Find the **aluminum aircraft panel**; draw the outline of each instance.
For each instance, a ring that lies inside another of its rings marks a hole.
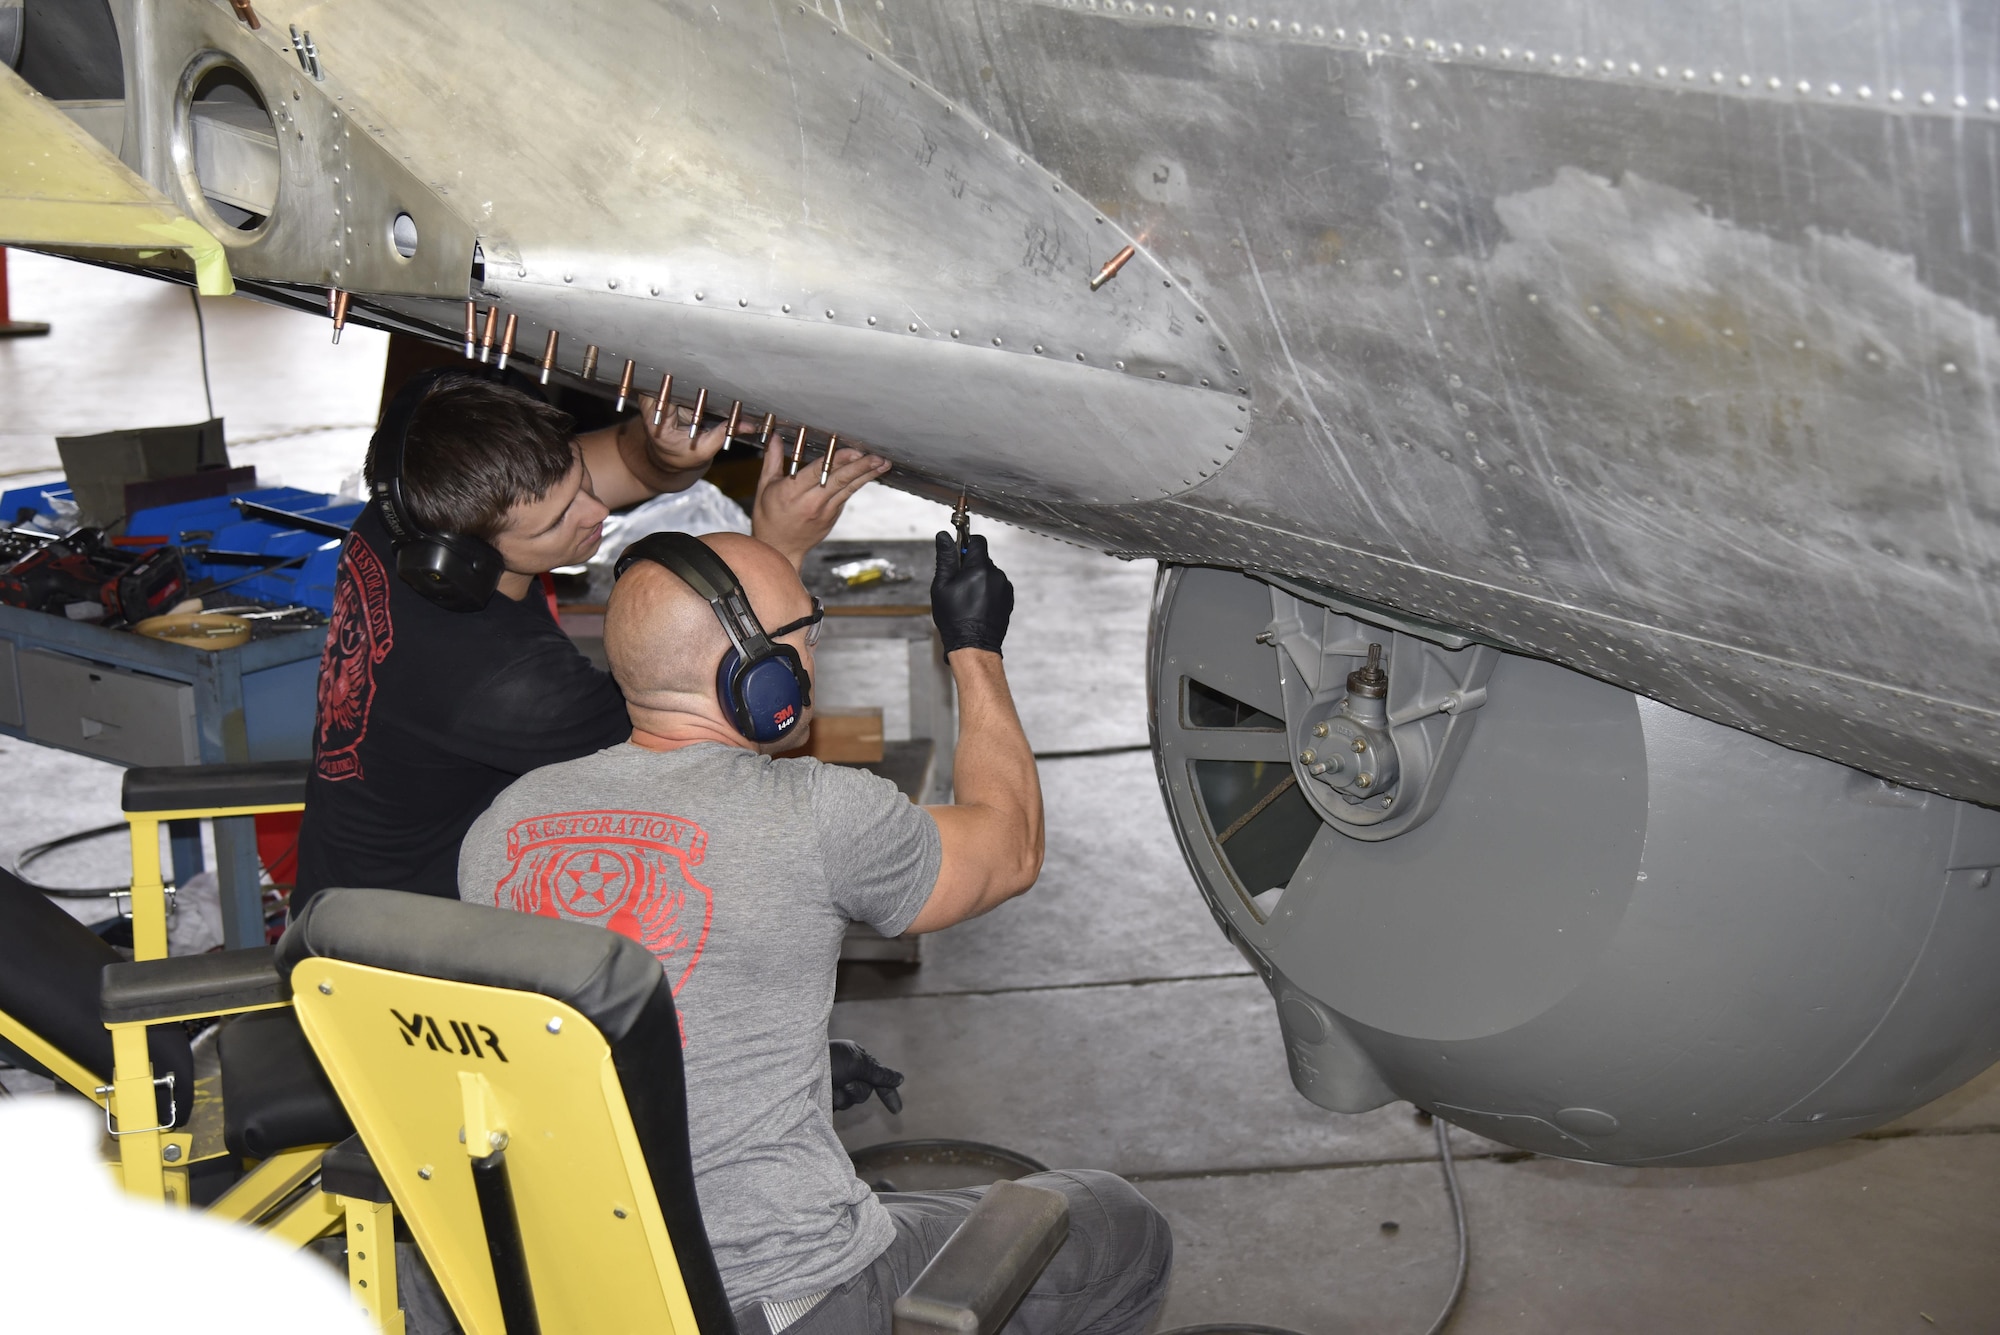
[[[287,176],[268,234],[240,237],[240,274],[310,285],[345,272],[325,180],[344,171],[372,255],[393,206],[423,213],[419,268],[478,243],[484,284],[430,304],[393,261],[352,278],[357,317],[404,323],[456,342],[467,294],[517,313],[524,358],[557,328],[566,372],[597,344],[607,376],[632,357],[642,389],[665,373],[888,453],[909,485],[969,486],[988,510],[1121,553],[1269,570],[1437,620],[1798,748],[1949,795],[2000,802],[2000,406],[1994,397],[2000,299],[2000,9],[1927,0],[1882,4],[1276,4],[1257,12],[1045,0],[714,7],[688,2],[541,4],[266,3],[254,33],[214,0],[115,6],[128,50],[128,160],[196,196],[174,154],[192,28],[272,85]],[[1138,256],[1101,289],[1088,281],[1128,242]],[[315,79],[286,36],[295,25],[313,42]],[[298,250],[303,217],[326,255]]]

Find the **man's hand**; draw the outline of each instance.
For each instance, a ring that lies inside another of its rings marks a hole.
[[[674,475],[703,472],[726,443],[726,424],[719,422],[690,440],[689,429],[691,410],[672,404],[657,426],[653,425],[654,398],[642,395],[637,397],[638,415],[627,421],[621,443],[628,452],[628,461],[637,475],[661,482],[660,491],[680,489],[667,484]],[[635,448],[639,456],[636,460],[629,457]]]
[[[890,468],[888,460],[843,447],[836,453],[828,484],[820,487],[818,461],[791,477],[784,476],[784,452],[775,433],[766,450],[752,512],[752,534],[784,554],[799,569],[809,551],[827,536],[852,494]]]
[[[940,531],[936,536],[936,562],[931,592],[932,611],[947,657],[956,650],[969,648],[999,653],[1010,622],[1015,593],[1007,576],[991,561],[985,535],[971,535],[962,554],[954,534]]]
[[[903,1074],[883,1066],[855,1042],[848,1040],[829,1040],[834,1110],[841,1111],[865,1102],[872,1093],[878,1095],[885,1108],[893,1115],[902,1112],[902,1100],[896,1089],[904,1080]]]

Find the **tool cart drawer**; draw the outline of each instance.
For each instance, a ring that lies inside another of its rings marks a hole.
[[[18,673],[23,726],[29,739],[90,754],[121,764],[145,766],[178,765],[199,762],[193,685],[33,647],[18,652]]]

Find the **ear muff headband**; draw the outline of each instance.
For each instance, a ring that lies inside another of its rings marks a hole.
[[[443,378],[456,372],[446,369],[416,374],[398,390],[373,438],[375,476],[371,489],[391,539],[398,576],[427,600],[452,612],[480,611],[489,602],[505,569],[501,556],[489,543],[469,535],[429,531],[416,520],[403,497],[403,470],[407,431],[419,405]]]
[[[780,740],[796,726],[802,710],[811,704],[811,681],[795,648],[773,642],[761,626],[736,575],[718,555],[693,536],[679,531],[647,535],[628,546],[616,564],[614,579],[642,559],[669,569],[709,603],[732,646],[718,669],[718,697],[739,733],[753,741],[762,743]]]

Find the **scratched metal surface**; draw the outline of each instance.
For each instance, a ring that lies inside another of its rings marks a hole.
[[[1385,35],[1362,6],[1269,5],[1258,23],[1152,18],[1135,6],[988,3],[889,7],[884,41],[928,79],[1017,140],[1147,243],[1211,310],[1252,368],[1254,422],[1245,451],[1217,478],[1165,504],[1104,510],[1014,506],[1016,516],[1140,555],[1284,571],[1466,627],[1698,713],[1919,786],[2000,803],[2000,415],[1995,401],[2000,145],[2000,9],[1913,4],[1724,6],[1582,4],[1406,7]]]
[[[884,449],[915,484],[970,485],[989,510],[1120,553],[1281,571],[1463,627],[1723,722],[1917,786],[2000,804],[2000,329],[2000,7],[1920,0],[1268,4],[1261,13],[1048,0],[895,0],[756,6],[458,3],[271,0],[262,39],[282,52],[288,22],[311,28],[329,75],[318,89],[479,232],[489,293],[520,314],[523,359],[559,327],[565,372],[596,342],[609,375],[631,355],[646,386],[660,371]],[[458,338],[458,308],[357,286],[357,307]],[[1098,294],[1086,280],[1129,237],[1141,255]],[[187,52],[131,53],[176,71]]]

